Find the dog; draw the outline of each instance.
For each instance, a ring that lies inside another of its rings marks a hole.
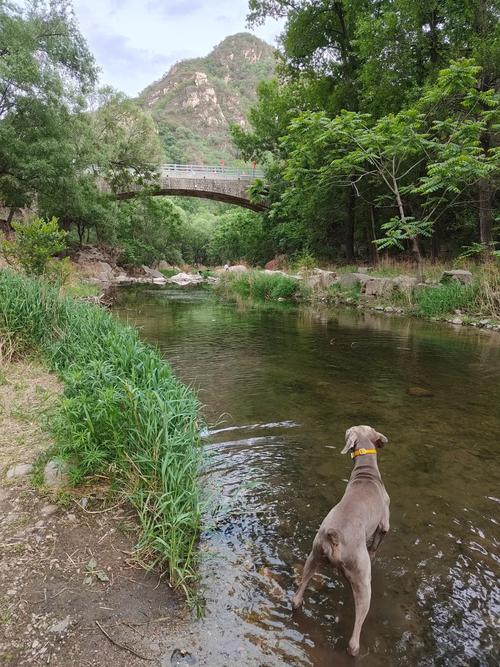
[[[370,426],[360,425],[349,428],[345,435],[345,446],[341,453],[351,452],[354,467],[343,497],[338,504],[333,507],[323,521],[314,539],[311,551],[306,561],[300,585],[292,601],[292,607],[295,611],[301,607],[304,593],[310,580],[321,563],[328,562],[338,568],[351,585],[355,606],[355,619],[354,626],[347,650],[353,656],[358,655],[361,629],[370,607],[371,591],[371,564],[384,537],[389,530],[389,498],[381,478],[377,463],[377,450],[383,447],[389,440]]]

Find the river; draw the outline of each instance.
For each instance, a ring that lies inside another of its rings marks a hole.
[[[208,456],[203,481],[218,509],[216,519],[202,538],[202,587],[206,602],[206,616],[191,629],[198,664],[211,666],[344,665],[498,665],[500,658],[498,646],[500,509],[500,335],[359,311],[257,306],[219,302],[203,290],[125,290],[114,312],[140,328],[142,338],[157,345],[180,378],[197,390],[209,426],[203,436]],[[380,453],[379,466],[391,500],[391,529],[374,561],[371,608],[362,632],[360,658],[352,659],[345,653],[353,622],[353,605],[350,591],[340,576],[326,570],[312,581],[301,612],[292,617],[290,602],[302,566],[322,518],[343,493],[353,463],[340,453],[346,428],[356,424],[370,424],[387,436],[390,442]]]

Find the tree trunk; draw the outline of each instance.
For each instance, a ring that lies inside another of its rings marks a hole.
[[[411,249],[416,266],[416,274],[417,282],[420,283],[424,282],[422,258],[419,242],[417,236],[410,236],[411,245]],[[405,225],[406,217],[404,207],[395,177],[393,177],[394,190],[401,221]]]
[[[493,210],[493,189],[491,183],[484,179],[479,182],[479,213],[480,235],[480,240],[490,251],[493,241],[493,237],[492,230],[494,221]]]
[[[433,232],[431,239],[431,257],[433,265],[437,261],[439,257],[440,245],[440,239],[439,228],[436,222],[434,225]]]
[[[376,208],[372,203],[370,206],[370,221],[368,224],[368,234],[369,246],[370,260],[374,265],[378,264],[379,260],[379,254],[377,246],[374,242],[376,238]]]
[[[352,263],[354,259],[354,236],[355,214],[355,194],[352,188],[348,191],[347,198],[348,196],[347,205],[347,213],[345,233],[345,237],[346,259],[347,263]]]

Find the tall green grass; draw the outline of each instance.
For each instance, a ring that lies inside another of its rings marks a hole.
[[[228,274],[224,276],[221,282],[221,286],[223,290],[230,294],[236,294],[244,298],[249,298],[261,301],[280,300],[291,300],[299,291],[299,285],[297,281],[287,276],[276,274],[267,274],[261,271],[256,270],[237,274]]]
[[[476,309],[476,301],[478,292],[478,288],[477,284],[464,286],[456,282],[450,282],[431,287],[426,287],[419,290],[414,293],[414,304],[415,314],[422,317],[441,317],[446,315],[453,314],[456,309],[467,313],[473,313]]]
[[[152,348],[140,341],[135,330],[117,321],[105,310],[59,296],[56,290],[42,283],[4,270],[0,275],[0,331],[10,336],[17,345],[37,349],[65,382],[65,391],[54,421],[57,455],[70,462],[75,482],[87,475],[105,474],[113,477],[137,511],[142,529],[139,546],[151,562],[168,568],[171,582],[187,590],[196,574],[196,547],[201,525],[201,506],[198,477],[201,454],[198,418],[199,404],[194,394],[174,377],[169,367]]]

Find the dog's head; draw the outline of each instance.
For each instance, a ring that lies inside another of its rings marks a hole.
[[[364,447],[369,448],[367,445],[378,448],[382,448],[388,441],[386,436],[378,432],[370,426],[366,425],[358,425],[347,429],[345,436],[345,445],[341,453],[344,454],[350,451],[352,452],[359,448]]]

